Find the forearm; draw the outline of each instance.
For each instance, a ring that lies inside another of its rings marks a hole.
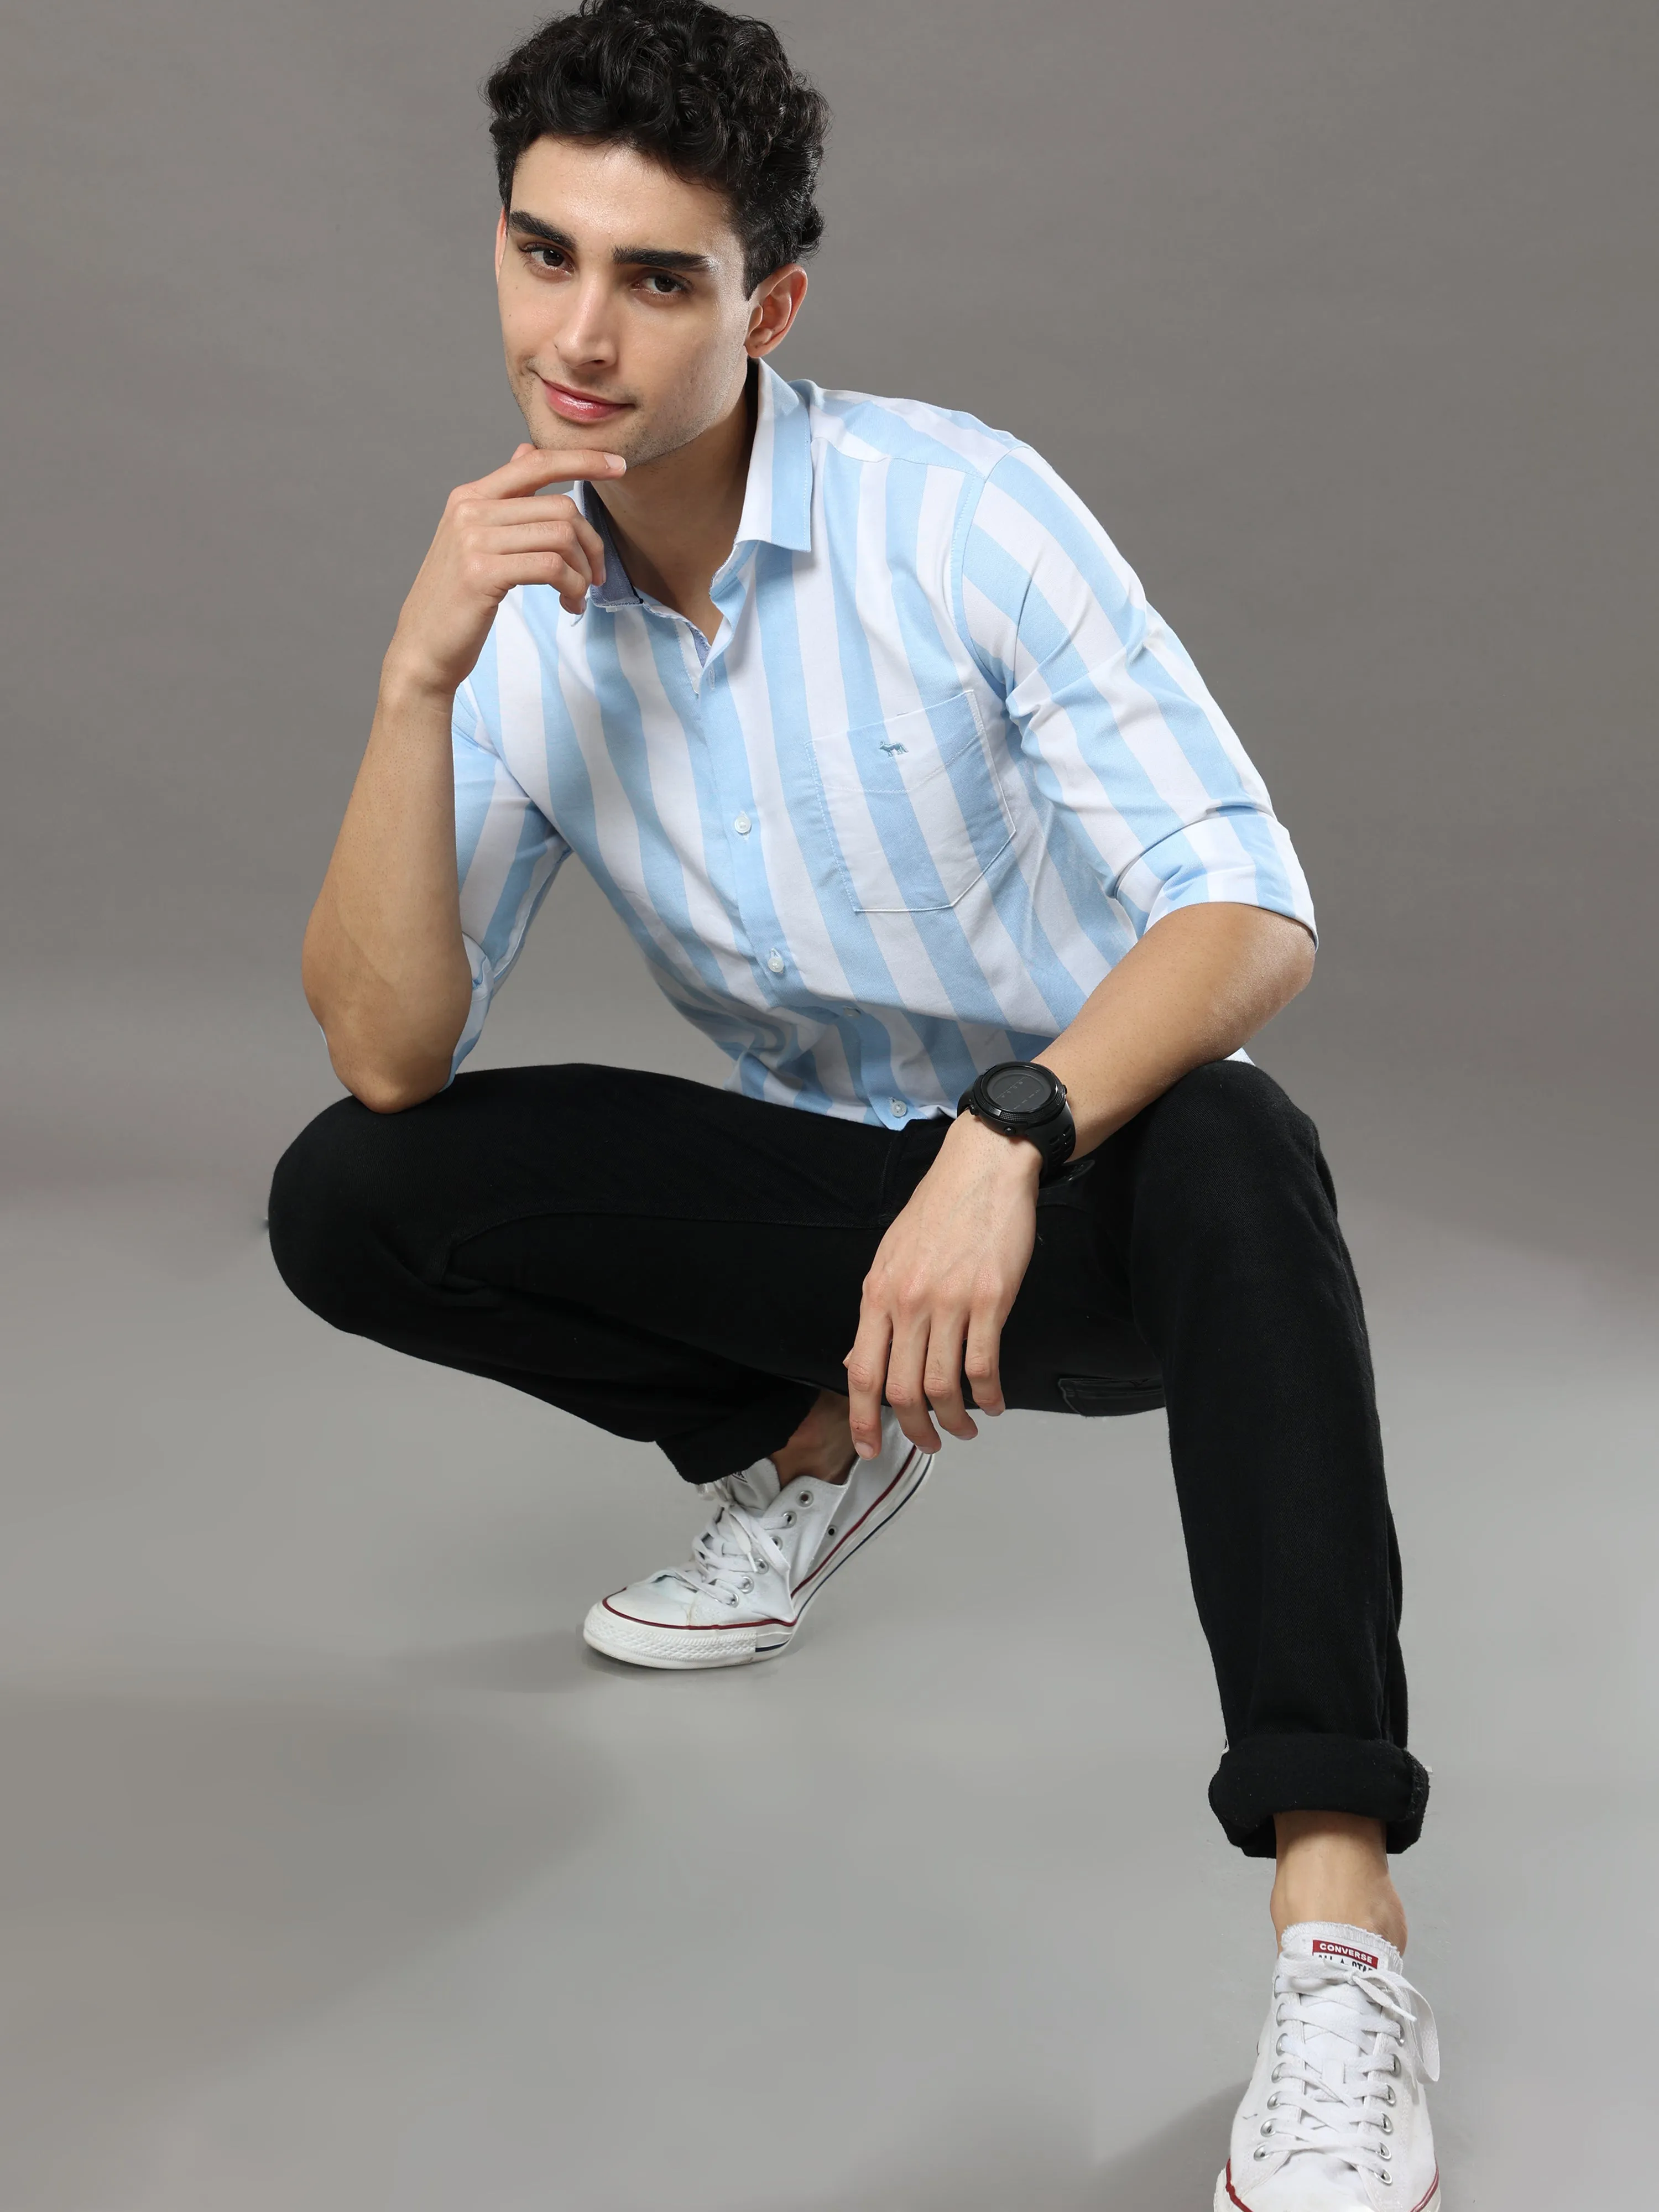
[[[375,1110],[398,1110],[436,1092],[448,1079],[453,1054],[469,1012],[472,984],[459,921],[451,737],[452,691],[407,673],[387,654],[371,734],[324,883],[306,933],[302,970],[307,998],[325,1032],[334,1068],[348,1088]]]
[[[1078,1132],[1076,1155],[1089,1152],[1191,1069],[1237,1051],[1304,988],[1312,974],[1315,945],[1304,927],[1279,914],[1245,905],[1217,903],[1182,908],[1157,922],[1094,991],[1073,1022],[1037,1059],[1066,1083]]]

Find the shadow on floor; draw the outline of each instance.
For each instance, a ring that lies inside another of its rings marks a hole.
[[[563,1626],[556,1630],[402,1653],[385,1662],[384,1671],[391,1679],[422,1688],[460,1692],[545,1695],[570,1692],[593,1675],[646,1687],[661,1698],[669,1681],[696,1680],[700,1686],[711,1680],[743,1675],[750,1670],[742,1666],[711,1670],[657,1669],[615,1660],[588,1647],[575,1630]]]
[[[1065,2144],[996,2139],[943,2158],[927,2172],[892,2179],[871,2177],[834,2196],[808,2199],[811,2212],[1212,2212],[1218,2173],[1224,2163],[1231,2122],[1243,2089],[1243,2084],[1207,2099],[1104,2165],[1090,2170],[1066,2156]]]
[[[1092,2202],[1103,2212],[1210,2212],[1218,2176],[1225,2161],[1231,2121],[1247,2084],[1240,2084],[1203,2102],[1110,2162],[1098,2176]]]
[[[611,1664],[590,1651],[575,1632],[563,1626],[555,1630],[405,1652],[386,1662],[386,1672],[393,1678],[416,1687],[451,1691],[544,1695],[570,1692],[597,1666],[608,1671]]]

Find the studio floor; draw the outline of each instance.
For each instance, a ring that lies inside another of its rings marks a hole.
[[[578,1623],[592,1596],[681,1555],[702,1506],[655,1457],[510,1395],[334,1334],[288,1298],[236,1182],[160,1154],[143,1172],[46,1176],[16,1189],[3,1217],[8,1376],[0,1577],[0,1911],[5,1948],[0,2202],[4,2212],[1204,2212],[1267,1996],[1268,1869],[1229,1853],[1204,1802],[1220,1737],[1209,1669],[1188,1595],[1161,1415],[1094,1423],[1017,1414],[945,1454],[915,1506],[832,1588],[781,1661],[702,1677],[632,1673],[585,1651]],[[1407,1966],[1437,2008],[1445,2062],[1434,2113],[1450,2210],[1646,2201],[1652,2100],[1659,1662],[1652,1304],[1627,1281],[1383,1205],[1344,1210],[1369,1303],[1405,1562],[1414,1744],[1435,1775],[1425,1840],[1396,1866],[1413,1924]]]

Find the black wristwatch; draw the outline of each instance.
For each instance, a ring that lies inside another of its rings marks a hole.
[[[1043,1161],[1042,1180],[1056,1173],[1070,1158],[1077,1138],[1065,1085],[1048,1068],[1034,1062],[1012,1061],[995,1065],[980,1075],[959,1101],[957,1113],[969,1112],[1006,1136],[1028,1140],[1036,1146]]]

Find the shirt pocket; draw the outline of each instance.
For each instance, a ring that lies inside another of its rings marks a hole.
[[[1012,822],[989,754],[976,701],[964,691],[939,703],[812,739],[820,801],[842,876],[855,910],[869,913],[946,911],[959,903],[1012,840]]]

